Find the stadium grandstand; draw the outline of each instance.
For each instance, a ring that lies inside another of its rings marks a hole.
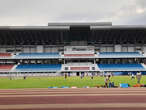
[[[125,75],[131,72],[142,72],[142,74],[146,74],[146,26],[139,26],[113,25],[109,22],[96,22],[94,23],[48,23],[48,26],[1,26],[0,29],[0,74],[20,73],[23,74],[39,74],[58,75],[62,75],[62,73],[69,73],[72,75],[80,75],[82,72],[99,74],[104,73],[111,72],[116,75]]]

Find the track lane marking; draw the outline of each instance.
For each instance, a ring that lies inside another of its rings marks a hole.
[[[73,93],[84,94],[108,94],[106,93],[111,94],[116,94],[114,93],[119,94],[125,94],[138,93],[136,94],[141,93],[145,94],[144,93],[146,94],[146,92],[144,91],[138,91],[140,92],[134,91],[129,91],[131,92],[127,91],[123,91],[118,93],[119,92],[113,91],[109,91],[111,92],[106,91],[100,92],[99,91],[93,92],[94,91],[90,92],[86,91],[86,92],[70,91],[66,91],[68,92],[64,91],[58,92],[60,91],[52,92],[20,92],[16,91],[18,92],[9,92],[5,93],[4,91],[4,93],[0,93],[0,95],[19,95],[23,94],[21,95],[27,94],[25,95],[30,94],[36,94],[34,95],[39,94],[61,94],[59,93],[64,94],[62,93],[67,94]]]
[[[146,94],[133,94],[129,93],[131,94],[58,94],[44,95],[0,95],[0,97],[48,97],[46,96],[50,97],[54,97],[59,96],[63,97],[68,96],[86,96],[84,97],[89,96],[146,96]]]
[[[60,108],[67,108],[65,109],[70,108],[124,108],[122,109],[127,108],[146,108],[146,103],[99,103],[101,104],[97,103],[92,103],[90,104],[27,104],[11,105],[0,105],[0,110],[9,109],[38,109],[53,108],[51,109],[57,108],[55,109]]]

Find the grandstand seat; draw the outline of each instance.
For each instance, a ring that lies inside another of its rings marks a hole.
[[[90,70],[90,67],[70,67],[70,70]]]
[[[16,67],[16,71],[27,72],[49,72],[61,70],[61,64],[21,64]]]
[[[12,69],[14,65],[0,65],[0,70],[11,70]]]
[[[19,53],[19,54],[14,57],[16,58],[56,58],[57,57],[58,58],[60,56],[58,52],[53,52],[55,53]]]
[[[146,71],[146,69],[140,64],[98,64],[99,69],[103,71]]]
[[[94,54],[64,54],[65,57],[89,57],[94,56]]]
[[[0,57],[11,57],[12,56],[11,53],[0,53]]]
[[[131,57],[135,57],[133,58],[138,57],[143,57],[143,55],[138,52],[100,52],[99,55],[100,58],[124,58],[122,57],[126,58],[129,57],[127,58]]]

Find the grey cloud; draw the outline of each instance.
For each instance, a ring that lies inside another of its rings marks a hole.
[[[119,24],[123,24],[121,25],[128,24],[142,24],[141,22],[146,25],[145,20],[144,21],[145,16],[141,16],[145,13],[144,11],[141,15],[136,13],[136,8],[142,8],[142,9],[146,8],[146,0],[0,0],[0,25],[47,25],[48,22],[52,22],[71,21],[82,21],[86,22],[90,21],[94,22],[95,21],[112,21],[114,25]]]

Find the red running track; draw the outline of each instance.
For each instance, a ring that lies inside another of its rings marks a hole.
[[[0,110],[124,110],[146,110],[146,88],[126,88],[128,89],[116,88],[111,89],[109,88],[85,88],[81,89],[77,88],[74,89],[68,88],[66,89],[19,89],[13,90],[15,89],[7,90],[0,90]]]

